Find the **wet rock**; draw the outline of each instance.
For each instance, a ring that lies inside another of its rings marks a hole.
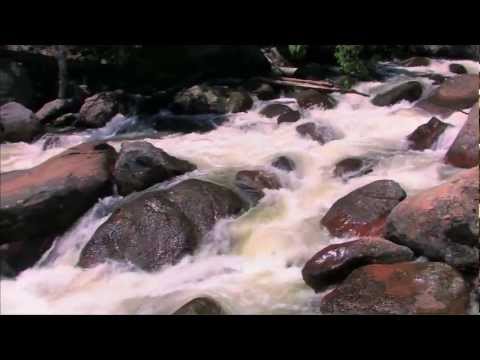
[[[223,309],[220,304],[219,304],[214,300],[210,298],[203,297],[201,298],[196,298],[184,305],[179,309],[175,311],[173,315],[226,315],[226,313]]]
[[[308,90],[304,90],[298,93],[295,97],[299,106],[304,109],[315,107],[319,107],[325,109],[330,109],[334,108],[337,104],[336,100],[328,94],[321,93],[315,90],[312,89]]]
[[[428,66],[431,64],[431,60],[429,58],[425,57],[412,57],[410,58],[405,60],[401,62],[400,63],[401,66],[410,67]]]
[[[448,78],[440,74],[433,73],[429,74],[425,74],[421,76],[429,79],[433,81],[433,85],[437,85],[441,84],[448,79]]]
[[[324,126],[318,125],[312,122],[308,122],[310,123],[305,123],[296,127],[296,130],[299,135],[303,137],[308,137],[315,141],[319,142],[320,144],[324,144],[333,140],[337,139],[338,137],[332,129],[328,127]]]
[[[299,112],[297,111],[293,111],[293,110],[283,114],[278,117],[277,122],[278,124],[285,123],[291,123],[295,122],[299,120],[301,116]]]
[[[347,195],[337,200],[322,219],[321,224],[327,228],[332,236],[340,237],[363,236],[377,236],[382,234],[386,218],[395,206],[405,199],[406,194],[399,184],[390,180],[378,180],[355,190]]]
[[[470,170],[466,170],[444,183],[409,197],[397,206],[388,217],[385,229],[384,237],[398,244],[407,246],[419,254],[436,261],[443,261],[460,270],[465,271],[478,270],[479,262],[478,252],[479,242],[478,206],[479,200],[478,178],[479,179],[478,167]]]
[[[229,118],[225,115],[212,114],[194,115],[159,114],[149,119],[149,121],[157,131],[170,131],[183,133],[198,132],[202,133],[210,131],[216,128]]]
[[[115,150],[107,144],[97,144],[87,143],[69,149],[37,166],[31,169],[3,173],[0,179],[0,192],[2,201],[0,208],[0,243],[6,243],[22,241],[29,243],[48,236],[60,234],[66,230],[101,198],[112,193],[111,174],[116,155]]]
[[[448,151],[445,158],[445,162],[451,165],[462,168],[470,168],[479,165],[479,151],[478,147],[479,141],[479,108],[477,103],[471,109],[467,120]]]
[[[216,86],[209,86],[204,84],[194,86],[179,92],[175,95],[172,108],[176,113],[183,114],[220,114],[244,112],[249,110],[253,105],[253,101],[246,91],[232,90],[226,87]]]
[[[87,98],[82,106],[81,106],[79,114],[79,125],[91,128],[98,128],[103,126],[113,118],[116,114],[121,113],[126,116],[129,112],[127,95],[122,91],[113,91],[111,92],[102,92]]]
[[[456,74],[466,74],[467,72],[467,70],[463,65],[459,64],[453,63],[449,65],[449,71]]]
[[[219,219],[229,217],[238,214],[245,208],[245,204],[237,194],[231,190],[221,186],[208,182],[195,179],[188,179],[174,186],[166,191],[167,197],[178,206],[187,217],[194,225],[200,237],[204,237],[213,227]]]
[[[325,287],[334,283],[341,281],[355,269],[362,266],[370,264],[388,264],[413,260],[414,254],[408,247],[401,246],[379,237],[366,237],[339,244],[330,245],[323,249],[311,258],[306,264],[302,270],[302,275],[305,282],[317,292],[324,290]]]
[[[257,96],[259,100],[267,101],[272,100],[278,97],[278,91],[271,85],[260,80],[255,78],[251,78],[246,82],[244,84],[244,88],[251,93]]]
[[[459,75],[449,79],[443,83],[429,96],[425,99],[418,102],[417,107],[434,115],[438,115],[444,117],[448,116],[455,111],[472,107],[478,100],[479,79],[478,74],[465,74],[463,75]]]
[[[0,107],[0,125],[1,129],[0,138],[0,142],[30,142],[33,140],[42,132],[43,128],[40,122],[32,111],[20,104],[15,102],[9,102]]]
[[[466,314],[469,301],[469,294],[467,286],[459,273],[447,264],[426,262],[420,263],[407,262],[394,264],[374,264],[355,269],[339,287],[324,297],[321,303],[321,311],[326,314],[391,315],[459,315]]]
[[[200,180],[190,179],[176,185],[165,191],[146,192],[119,207],[104,224],[100,226],[82,251],[78,263],[79,267],[91,267],[109,260],[113,260],[132,264],[146,271],[155,271],[168,264],[173,264],[177,262],[183,257],[193,252],[201,239],[213,226],[219,219],[237,214],[243,209],[241,200],[235,193],[221,186]]]
[[[136,191],[141,191],[153,185],[186,173],[195,170],[196,166],[184,160],[181,160],[171,156],[161,149],[155,147],[151,144],[143,141],[123,143],[113,173],[114,179],[120,195],[124,196]]]
[[[277,168],[288,172],[293,171],[297,168],[296,167],[295,162],[291,159],[285,156],[280,156],[272,162],[272,166]]]
[[[349,180],[349,179],[365,175],[372,172],[374,167],[377,162],[372,159],[362,158],[346,158],[337,163],[334,170],[334,176],[340,177],[345,181]]]
[[[68,113],[74,113],[79,111],[81,104],[78,100],[74,99],[57,99],[47,103],[39,110],[35,114],[39,121],[43,123],[47,123]]]
[[[279,180],[275,174],[271,173],[261,170],[245,170],[237,172],[235,179],[235,185],[239,188],[241,192],[251,203],[255,204],[265,195],[263,191],[265,189],[277,189],[281,188],[281,184]]]
[[[264,107],[260,112],[260,114],[266,117],[271,118],[283,115],[284,114],[292,112],[291,108],[285,105],[281,104],[275,104],[270,104]]]
[[[409,142],[409,149],[415,150],[419,151],[432,148],[432,146],[436,143],[440,136],[446,129],[450,125],[445,123],[434,117],[429,120],[429,122],[418,127],[415,131],[408,135],[407,139]]]
[[[380,106],[390,106],[404,100],[411,102],[413,102],[417,100],[421,97],[423,89],[421,83],[414,81],[411,81],[395,86],[391,89],[385,92],[379,94],[374,97],[371,101],[373,105]]]

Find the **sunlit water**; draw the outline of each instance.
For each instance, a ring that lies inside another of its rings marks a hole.
[[[166,267],[155,273],[147,273],[115,264],[105,264],[86,271],[75,266],[82,248],[101,224],[107,220],[111,210],[122,198],[116,197],[103,198],[65,234],[60,236],[35,267],[24,272],[14,280],[1,280],[1,313],[25,314],[169,314],[186,302],[198,296],[211,296],[220,302],[230,314],[308,314],[318,312],[313,304],[319,298],[301,279],[301,268],[307,259],[327,245],[346,240],[331,237],[320,225],[320,219],[337,199],[359,187],[379,179],[396,180],[409,195],[436,185],[459,171],[442,163],[442,159],[467,117],[458,111],[443,121],[453,125],[446,130],[432,150],[420,152],[407,150],[406,136],[432,117],[413,109],[413,104],[404,102],[388,107],[375,107],[364,97],[352,94],[335,95],[340,104],[333,110],[312,110],[303,113],[302,120],[294,124],[276,125],[276,119],[263,118],[257,113],[266,102],[257,102],[251,112],[231,115],[229,121],[213,131],[206,133],[174,134],[160,138],[156,136],[144,139],[172,155],[195,163],[199,169],[181,178],[197,177],[228,185],[237,169],[264,168],[277,172],[284,186],[281,190],[268,190],[259,205],[238,218],[220,220],[194,255],[186,257],[178,264]],[[63,135],[56,147],[42,151],[44,138],[33,144],[18,143],[1,145],[1,172],[33,167],[72,146],[91,139],[110,139],[133,124],[136,119],[126,119],[119,115],[103,128],[74,135]],[[346,182],[333,177],[334,165],[344,157],[365,156],[377,158],[379,162],[372,173]],[[299,136],[295,130],[296,126],[308,121],[331,127],[339,138],[324,145]],[[289,174],[274,169],[268,164],[279,155],[286,155],[295,161],[297,170]],[[404,80],[401,75],[384,83],[361,83],[356,89],[370,94]],[[409,71],[434,72],[449,75],[449,61],[435,60],[431,66],[405,69]],[[479,64],[471,61],[454,61],[464,64],[471,73],[478,73]],[[432,88],[431,81],[419,78],[428,93]],[[122,141],[113,139],[110,143],[118,150]],[[282,99],[291,103],[293,99]]]

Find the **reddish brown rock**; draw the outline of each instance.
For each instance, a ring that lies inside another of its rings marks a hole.
[[[462,168],[471,168],[479,164],[479,108],[477,102],[470,111],[468,118],[451,147],[448,151],[445,158],[445,162],[454,166]]]
[[[415,131],[410,134],[407,138],[410,143],[409,145],[409,149],[415,150],[419,151],[431,148],[449,125],[445,123],[434,117],[429,120],[429,122],[418,127]]]
[[[331,284],[342,280],[355,269],[365,265],[379,263],[386,264],[409,261],[413,259],[414,255],[412,251],[407,247],[401,246],[379,237],[365,237],[352,241],[328,246],[316,254],[307,262],[302,271],[303,278],[306,283],[317,292],[322,290],[327,286]]]
[[[459,315],[466,314],[469,302],[469,295],[468,288],[459,273],[447,264],[426,262],[420,263],[407,262],[394,264],[375,264],[362,267],[353,271],[340,286],[322,299],[320,308],[323,314],[407,315]]]
[[[444,117],[448,116],[455,111],[472,107],[476,103],[478,103],[479,79],[478,74],[464,74],[449,79],[443,83],[429,96],[425,99],[418,102],[416,106],[434,115],[438,115]]]
[[[106,144],[97,144],[87,143],[69,149],[39,165],[31,169],[5,173],[0,176],[0,194],[2,199],[0,209],[0,243],[23,241],[34,241],[35,239],[58,234],[64,231],[86,211],[93,206],[99,197],[106,196],[112,192],[111,173],[116,157],[116,152],[112,147]]]
[[[298,104],[301,108],[305,109],[313,107],[319,107],[325,109],[330,109],[334,108],[337,104],[336,100],[327,94],[321,93],[315,90],[303,90],[295,96]]]
[[[479,265],[478,251],[479,243],[479,226],[478,222],[479,194],[479,176],[478,167],[470,170],[466,170],[457,176],[442,184],[409,197],[397,206],[388,217],[384,237],[398,244],[407,246],[419,254],[436,261],[443,261],[460,270],[477,270]]]
[[[321,224],[327,228],[332,236],[341,237],[366,236],[376,236],[382,234],[386,219],[391,210],[396,206],[406,197],[406,194],[399,184],[390,180],[380,180],[371,183],[360,188],[337,200],[322,219]]]

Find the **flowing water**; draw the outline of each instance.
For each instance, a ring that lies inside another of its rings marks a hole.
[[[452,125],[443,134],[433,149],[420,152],[408,150],[405,137],[432,117],[413,109],[413,104],[404,102],[388,107],[375,107],[364,97],[352,94],[335,95],[339,105],[334,109],[325,111],[316,109],[304,113],[301,122],[277,126],[275,119],[268,119],[259,115],[258,110],[267,103],[258,101],[250,112],[230,116],[228,121],[209,133],[149,135],[135,127],[136,119],[126,119],[119,115],[103,128],[74,135],[63,135],[55,147],[43,150],[45,139],[32,144],[18,143],[1,145],[1,172],[33,167],[72,146],[91,139],[106,139],[118,150],[122,142],[132,138],[143,138],[172,155],[195,163],[199,169],[174,181],[192,177],[201,178],[227,185],[237,169],[266,168],[279,174],[285,188],[268,191],[258,206],[239,217],[220,220],[197,252],[173,266],[168,266],[155,273],[147,273],[115,264],[105,264],[86,270],[74,267],[82,248],[100,225],[107,220],[112,208],[122,197],[103,198],[66,233],[59,237],[35,267],[23,272],[15,280],[1,280],[1,313],[9,314],[169,314],[188,301],[199,296],[211,296],[221,303],[227,312],[235,314],[304,314],[317,313],[314,305],[323,294],[316,295],[302,280],[301,269],[306,260],[327,245],[347,240],[331,237],[320,225],[320,219],[337,199],[357,188],[379,179],[397,180],[409,195],[438,184],[460,171],[442,163],[442,159],[468,116],[458,112],[443,120]],[[373,172],[346,182],[333,176],[334,164],[344,157],[367,156],[379,161]],[[331,127],[339,138],[324,145],[299,136],[295,130],[296,126],[308,121]],[[361,83],[355,88],[361,92],[374,93],[406,79],[399,71],[386,83]],[[286,155],[295,161],[297,170],[289,174],[272,168],[269,164],[279,155]],[[448,70],[449,61],[435,60],[431,66],[397,70],[433,72],[451,76]],[[478,73],[480,64],[469,61],[454,61],[464,64],[471,73]],[[426,88],[426,94],[433,89],[431,80],[419,78]],[[289,103],[293,99],[280,99]],[[117,137],[123,132],[123,140]]]

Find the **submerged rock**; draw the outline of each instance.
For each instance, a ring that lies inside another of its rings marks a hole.
[[[0,107],[0,142],[6,141],[7,142],[30,142],[33,140],[42,132],[43,128],[40,122],[33,112],[17,102],[9,102]]]
[[[178,310],[173,313],[173,315],[226,315],[226,313],[221,306],[221,305],[211,298],[202,297],[198,298],[192,300],[178,309]]]
[[[429,58],[425,57],[412,57],[410,58],[405,60],[401,62],[400,63],[401,66],[410,67],[428,66],[431,64],[431,60]]]
[[[378,180],[355,190],[347,195],[337,200],[322,219],[321,224],[327,228],[332,236],[340,237],[359,236],[377,236],[382,234],[386,219],[388,215],[401,201],[405,199],[406,194],[399,184],[390,180]]]
[[[283,115],[289,113],[293,111],[290,107],[287,106],[282,104],[278,104],[274,103],[275,104],[270,104],[264,107],[260,112],[260,114],[266,117],[271,118]]]
[[[413,260],[414,255],[412,251],[406,247],[398,245],[382,238],[374,237],[364,237],[359,239],[339,244],[330,245],[323,249],[312,257],[302,269],[302,275],[305,282],[317,292],[322,290],[327,286],[331,284],[342,280],[355,269],[365,265],[378,263],[385,264],[408,261]]]
[[[255,204],[265,195],[263,189],[277,189],[281,188],[281,184],[278,178],[275,174],[267,172],[263,170],[245,170],[237,173],[235,179],[235,184],[246,198],[254,204]]]
[[[161,149],[155,147],[150,143],[143,141],[136,142],[122,143],[121,150],[113,172],[115,182],[118,187],[119,194],[124,196],[136,191],[141,191],[155,184],[189,172],[195,170],[196,166],[184,160],[181,160],[171,156]]]
[[[409,149],[415,150],[419,151],[432,148],[432,147],[437,141],[442,133],[446,130],[449,125],[445,123],[434,117],[429,120],[429,122],[418,127],[415,131],[410,134],[407,138],[409,142]]]
[[[321,311],[326,314],[391,315],[459,315],[466,314],[469,302],[469,293],[468,288],[460,274],[447,264],[426,262],[420,263],[407,262],[394,264],[375,264],[364,266],[353,271],[339,287],[324,297],[321,303]]]
[[[307,109],[313,107],[319,107],[325,109],[330,109],[334,108],[337,104],[337,102],[334,98],[327,94],[311,89],[307,90],[304,90],[298,93],[295,97],[299,106],[304,109]]]
[[[323,145],[324,144],[338,138],[334,131],[330,128],[325,126],[318,125],[312,122],[308,122],[303,124],[296,127],[296,130],[299,135],[303,137],[308,137],[317,142]]]
[[[78,265],[82,267],[91,267],[109,260],[113,260],[132,264],[146,271],[155,271],[168,264],[174,264],[186,255],[193,253],[202,237],[209,231],[219,219],[238,214],[243,208],[243,202],[234,192],[221,186],[208,182],[192,179],[180,183],[165,191],[147,192],[128,202],[114,212],[110,218],[102,225],[96,231],[81,253]]]
[[[352,178],[358,177],[372,172],[374,167],[377,162],[372,159],[362,158],[346,158],[337,163],[334,170],[334,176],[339,177],[346,181]]]
[[[478,102],[479,80],[478,74],[462,74],[449,79],[443,83],[429,96],[425,99],[418,102],[417,107],[434,115],[444,116],[442,117],[448,116],[455,111],[472,107],[476,103]]]
[[[385,92],[379,94],[374,97],[371,101],[373,105],[380,106],[390,106],[404,100],[411,102],[413,102],[417,100],[421,97],[423,90],[421,83],[414,81],[411,81],[395,86],[391,89]]]
[[[427,257],[435,261],[443,261],[460,270],[473,271],[478,270],[479,262],[478,248],[479,244],[479,216],[478,212],[479,196],[479,176],[478,167],[463,172],[446,182],[430,189],[425,190],[409,197],[397,206],[388,217],[385,229],[385,238],[402,245],[407,246],[419,254]]]
[[[300,112],[292,110],[283,114],[278,117],[277,122],[278,124],[285,123],[292,123],[298,121],[301,117]]]
[[[467,120],[448,151],[445,158],[445,162],[451,165],[462,168],[470,168],[479,165],[479,107],[477,102],[471,109]]]
[[[449,65],[449,71],[456,74],[466,74],[467,72],[467,70],[463,65],[455,63],[453,63]]]
[[[296,168],[295,162],[291,159],[285,156],[280,156],[272,162],[272,166],[279,169],[289,172],[295,170]]]

